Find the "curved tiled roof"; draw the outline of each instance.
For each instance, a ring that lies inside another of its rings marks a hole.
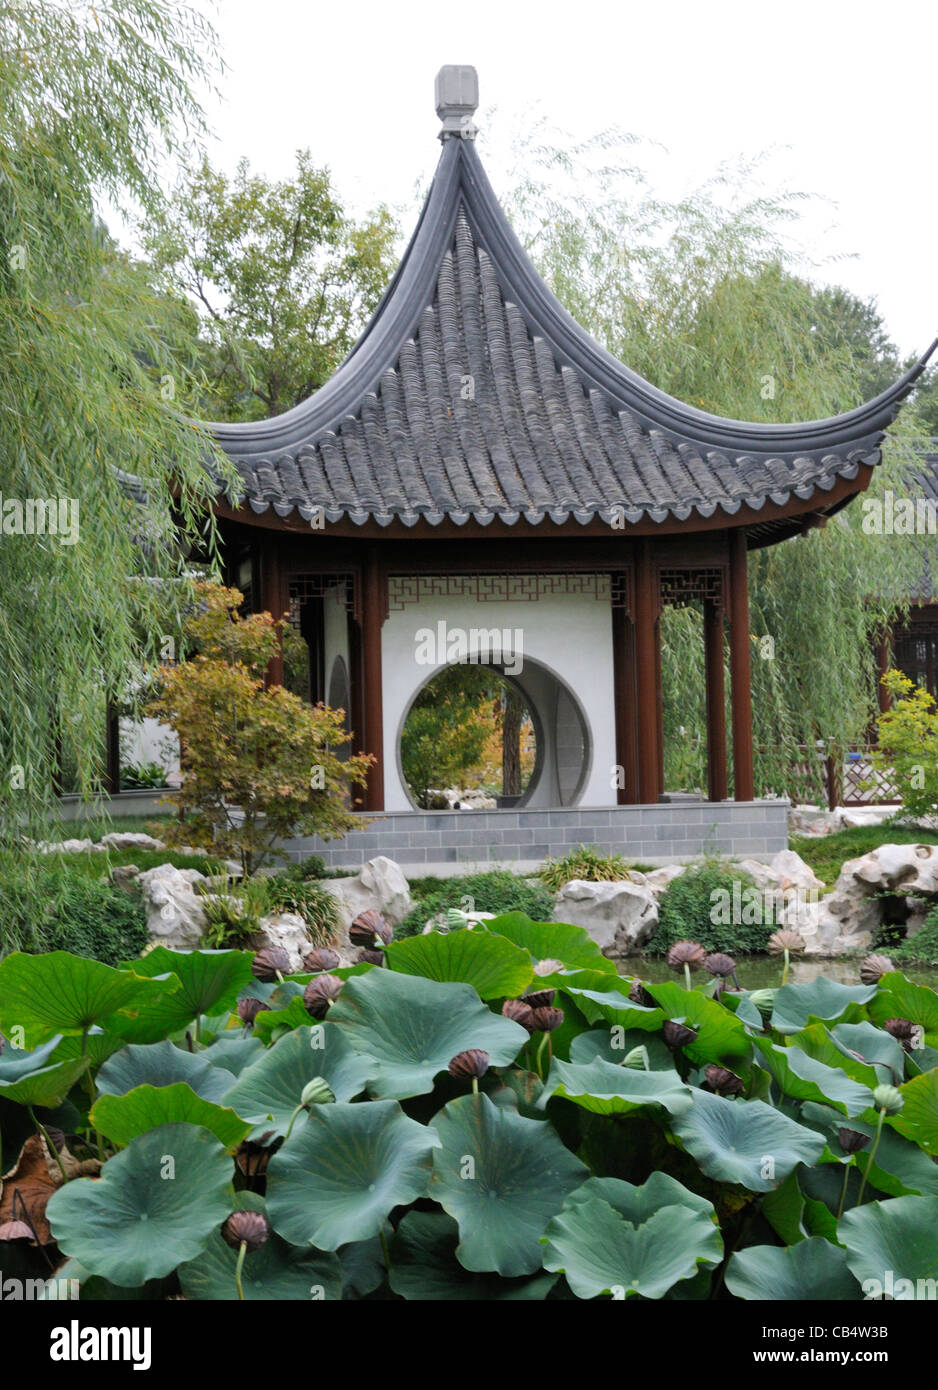
[[[470,139],[448,138],[418,226],[392,282],[366,331],[330,380],[306,402],[271,420],[208,427],[244,479],[242,509],[364,523],[518,520],[656,522],[735,514],[744,506],[768,515],[796,499],[817,510],[838,481],[856,478],[860,465],[878,462],[882,436],[933,351],[891,388],[864,406],[828,420],[789,425],[738,422],[701,412],[657,390],[599,346],[567,313],[541,280],[511,230]]]

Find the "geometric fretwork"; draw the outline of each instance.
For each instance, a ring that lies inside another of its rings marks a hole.
[[[709,600],[720,603],[723,597],[723,571],[720,567],[703,568],[683,569],[660,569],[661,600],[662,604],[677,607],[683,606],[695,600]]]
[[[557,594],[583,595],[608,603],[613,596],[624,602],[624,584],[611,583],[609,574],[601,573],[537,573],[399,574],[389,576],[389,611],[401,611],[408,605],[426,598],[469,598],[478,603],[516,601],[529,602]]]
[[[337,586],[344,585],[344,594],[343,599],[346,609],[351,614],[354,610],[355,585],[353,573],[313,573],[291,574],[288,579],[289,589],[289,622],[299,632],[300,624],[300,611],[304,603],[316,599],[322,598]]]

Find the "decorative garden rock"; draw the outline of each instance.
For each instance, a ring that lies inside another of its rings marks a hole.
[[[657,902],[654,893],[645,885],[630,881],[594,882],[573,879],[562,887],[555,899],[553,919],[583,927],[607,957],[621,957],[639,952],[658,926]]]
[[[819,903],[816,919],[816,933],[808,939],[809,954],[833,955],[868,948],[885,919],[888,898],[900,899],[900,915],[906,915],[906,935],[913,935],[920,928],[931,903],[927,899],[938,899],[938,846],[921,844],[886,845],[845,863],[832,892]]]
[[[142,889],[147,919],[147,928],[151,937],[169,949],[198,947],[207,923],[201,904],[193,886],[205,877],[194,869],[179,869],[168,863],[147,870],[137,875],[135,881]]]
[[[167,848],[164,842],[149,835],[141,832],[112,831],[102,836],[100,843],[116,851],[132,850],[137,849],[159,851]]]
[[[285,951],[290,961],[290,973],[299,972],[303,969],[302,957],[313,948],[309,936],[309,928],[304,918],[296,913],[283,912],[269,915],[261,919],[257,934],[260,948],[279,948]]]
[[[338,948],[348,947],[348,928],[357,916],[368,910],[376,910],[393,926],[399,925],[415,905],[410,895],[408,882],[399,865],[385,856],[378,856],[364,864],[360,872],[353,877],[322,880],[322,886],[338,900],[341,919],[341,935]]]

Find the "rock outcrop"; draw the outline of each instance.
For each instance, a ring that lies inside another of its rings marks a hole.
[[[604,882],[573,880],[562,886],[555,899],[553,920],[578,925],[586,930],[606,956],[618,958],[637,953],[653,935],[658,923],[657,899],[649,886],[629,880]]]

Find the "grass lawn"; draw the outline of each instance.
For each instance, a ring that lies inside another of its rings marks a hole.
[[[938,844],[938,831],[892,822],[879,825],[846,829],[822,837],[790,836],[789,845],[814,871],[828,889],[832,888],[845,861],[861,856],[885,844],[904,844],[913,843]]]

